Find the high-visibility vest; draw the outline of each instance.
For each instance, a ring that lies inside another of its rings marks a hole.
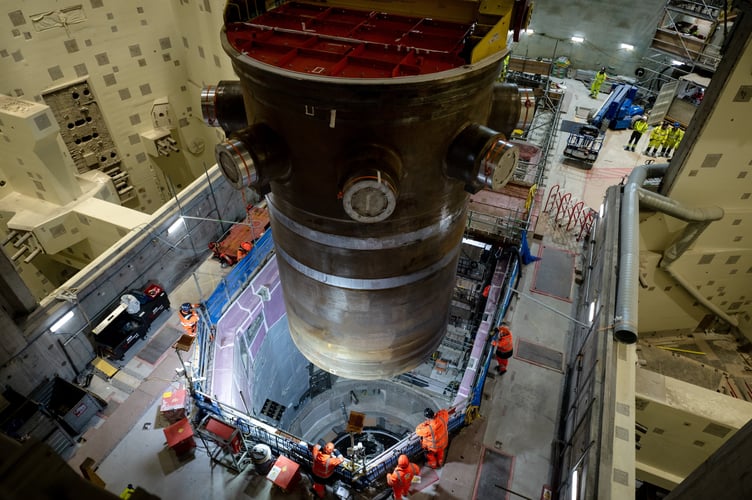
[[[341,457],[335,457],[330,454],[320,451],[321,447],[320,445],[316,445],[313,450],[313,458],[312,471],[314,475],[323,478],[329,478],[334,472],[337,466],[342,463],[344,459]]]
[[[643,120],[638,120],[633,124],[633,129],[641,134],[647,131],[648,127],[648,125],[647,121]]]
[[[427,420],[416,427],[416,434],[422,438],[422,445],[424,449],[434,452],[448,447],[448,425],[449,415],[447,409],[441,409],[435,413],[434,418]]]
[[[670,130],[664,143],[667,147],[676,147],[681,141],[684,135],[684,131],[680,128],[676,128]]]
[[[507,327],[503,326],[499,330],[499,338],[493,341],[492,344],[496,349],[496,356],[503,358],[507,358],[511,357],[513,350],[513,339],[511,331]]]
[[[396,467],[392,474],[387,474],[387,481],[390,486],[395,486],[396,482],[404,491],[409,490],[414,477],[418,475],[421,469],[415,463],[410,463],[407,468]]]
[[[656,126],[651,132],[649,139],[651,143],[658,144],[662,144],[665,140],[668,134],[668,128],[665,129],[661,126]]]
[[[191,310],[187,316],[182,313],[182,311],[178,312],[180,318],[180,322],[183,327],[192,328],[198,321],[198,315],[195,310]]]

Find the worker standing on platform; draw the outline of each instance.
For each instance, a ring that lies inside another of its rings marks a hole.
[[[252,248],[252,244],[250,242],[246,241],[242,242],[238,249],[236,253],[236,263],[243,259],[244,257],[248,255]]]
[[[424,416],[428,419],[416,427],[415,433],[421,437],[421,444],[426,456],[427,465],[434,469],[441,467],[444,462],[445,451],[448,445],[448,431],[449,415],[447,409],[441,409],[436,413],[430,408],[424,409]]]
[[[664,121],[660,126],[654,127],[650,134],[649,139],[648,147],[645,153],[646,155],[655,157],[657,153],[659,146],[662,146],[668,135],[668,123]]]
[[[420,468],[416,463],[411,463],[407,455],[401,454],[398,458],[398,463],[392,474],[391,472],[386,475],[388,485],[392,487],[394,498],[396,500],[400,500],[408,494],[414,477],[419,476]]]
[[[200,304],[183,303],[178,312],[181,324],[184,329],[186,335],[195,336],[199,319],[199,317],[196,308],[200,307]]]
[[[312,465],[313,485],[313,492],[319,498],[325,498],[326,494],[326,486],[332,484],[335,478],[333,474],[337,466],[345,460],[331,441],[322,446],[321,444],[316,444],[312,451],[313,461]]]
[[[513,338],[511,330],[508,327],[506,323],[502,323],[502,325],[498,327],[498,338],[492,341],[492,346],[496,347],[494,354],[498,365],[496,369],[499,374],[503,375],[507,370],[509,360],[513,354]]]
[[[648,129],[647,116],[643,115],[637,118],[634,122],[632,126],[633,130],[627,145],[625,146],[625,150],[634,152],[637,144],[642,136]]]
[[[590,89],[590,98],[597,98],[601,87],[607,78],[606,69],[605,67],[602,67],[600,71],[596,74],[592,82]]]
[[[659,155],[670,159],[672,149],[676,149],[684,136],[684,132],[681,128],[679,122],[674,122],[673,127],[669,130],[661,151]]]

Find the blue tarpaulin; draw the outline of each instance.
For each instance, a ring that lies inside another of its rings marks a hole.
[[[522,262],[525,265],[529,264],[536,261],[540,260],[540,257],[532,255],[529,248],[527,238],[527,231],[523,229],[521,236],[520,254]]]
[[[274,248],[271,230],[267,230],[255,243],[252,249],[246,257],[240,260],[220,283],[205,303],[211,324],[215,326],[230,303],[246,285],[251,277],[260,267]]]

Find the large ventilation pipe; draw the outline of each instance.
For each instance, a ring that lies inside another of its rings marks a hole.
[[[626,343],[636,343],[638,336],[638,314],[639,244],[639,209],[641,205],[687,222],[687,226],[664,253],[659,266],[674,279],[691,295],[711,311],[734,326],[736,321],[702,296],[692,285],[672,271],[671,266],[694,242],[711,222],[723,218],[724,212],[720,207],[698,208],[686,207],[671,199],[643,188],[642,184],[649,178],[663,178],[669,164],[655,164],[637,167],[630,174],[624,188],[620,218],[620,248],[618,285],[614,336],[620,341]]]
[[[416,59],[410,49],[361,41],[343,58],[338,54],[351,38],[328,40],[326,33],[311,33],[320,25],[308,22],[300,33],[287,28],[300,24],[296,14],[303,8],[307,17],[326,6],[289,3],[248,23],[227,21],[221,40],[241,81],[246,115],[252,118],[252,127],[234,133],[216,149],[221,169],[236,187],[250,186],[267,196],[280,276],[292,339],[303,355],[320,368],[343,377],[366,380],[392,377],[417,367],[435,351],[445,333],[460,246],[465,227],[468,194],[490,186],[498,189],[510,179],[518,155],[499,132],[486,127],[503,50],[471,63],[453,53],[439,57],[429,50]],[[348,11],[344,21],[362,16],[377,24],[381,18],[411,27],[415,20],[383,13],[373,20],[368,12]],[[259,30],[259,26],[285,19],[285,30]],[[471,26],[440,24],[437,28],[460,34]],[[291,50],[288,44],[301,42],[303,48]],[[283,40],[273,50],[276,35]],[[324,29],[342,29],[338,23]]]

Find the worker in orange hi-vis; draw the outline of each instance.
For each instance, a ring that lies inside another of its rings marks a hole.
[[[498,364],[496,369],[498,373],[503,375],[507,370],[509,359],[513,354],[513,338],[511,330],[508,327],[506,323],[502,323],[502,325],[498,327],[498,337],[491,343],[495,348],[495,357]]]
[[[250,242],[246,241],[242,242],[236,253],[236,262],[238,262],[248,255],[252,248],[252,244]]]
[[[335,478],[333,474],[337,466],[345,460],[331,441],[322,446],[321,444],[316,444],[312,451],[313,462],[312,466],[313,484],[312,488],[315,495],[319,498],[326,498],[326,485],[331,485]]]
[[[394,498],[396,500],[400,500],[408,494],[414,478],[419,475],[420,468],[416,463],[411,463],[407,455],[401,454],[398,458],[398,463],[394,471],[386,476],[388,485],[392,487]]]
[[[448,445],[449,436],[448,431],[449,415],[447,409],[440,409],[436,413],[430,408],[424,409],[424,416],[428,419],[416,427],[415,433],[421,437],[421,444],[426,456],[427,466],[435,469],[443,466],[445,451]]]
[[[196,308],[200,307],[200,304],[183,303],[178,312],[181,324],[184,329],[186,335],[195,336],[199,319],[199,317]]]

